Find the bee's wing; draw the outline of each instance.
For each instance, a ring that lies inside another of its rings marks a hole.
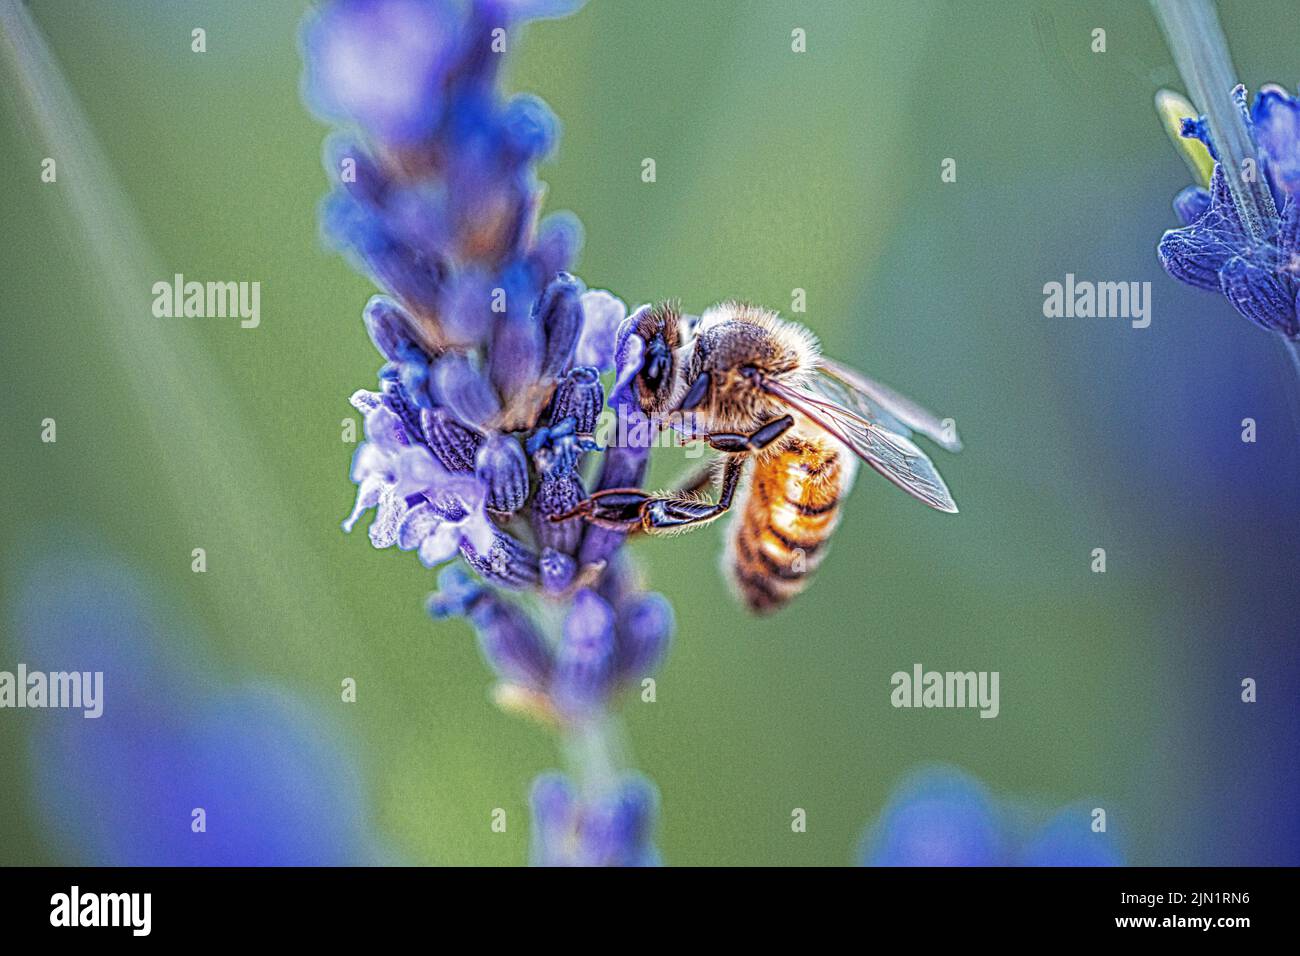
[[[961,451],[962,445],[951,420],[944,420],[915,402],[853,369],[829,359],[822,359],[818,368],[808,383],[809,390],[869,421],[877,422],[892,430],[900,432],[914,431],[924,435],[949,451]]]
[[[956,513],[958,509],[946,485],[928,456],[908,438],[839,405],[808,387],[794,387],[778,382],[770,381],[763,384],[766,390],[843,443],[886,479],[926,504],[940,511]]]

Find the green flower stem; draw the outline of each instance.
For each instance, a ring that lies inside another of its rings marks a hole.
[[[618,718],[603,712],[580,722],[565,732],[563,743],[564,752],[571,775],[577,780],[579,788],[584,795],[595,796],[611,790],[619,780],[621,767],[626,766],[626,750],[622,728]]]
[[[1259,175],[1247,177],[1242,175],[1248,158],[1257,172],[1261,167],[1244,117],[1230,95],[1238,82],[1212,0],[1152,0],[1154,9],[1194,106],[1205,115],[1209,129],[1225,171],[1225,178],[1248,234],[1257,242],[1268,242],[1267,223],[1276,219],[1277,214],[1269,191]]]

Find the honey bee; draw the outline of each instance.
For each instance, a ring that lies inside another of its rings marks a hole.
[[[643,413],[683,433],[683,442],[700,440],[723,455],[715,471],[677,492],[654,494],[637,489],[610,489],[593,494],[558,520],[578,517],[602,527],[659,534],[678,532],[709,523],[735,508],[738,513],[730,528],[725,564],[739,597],[755,612],[773,611],[801,592],[824,555],[827,541],[838,523],[840,502],[850,489],[859,458],[901,489],[938,511],[957,513],[956,503],[932,462],[909,437],[915,431],[950,451],[961,450],[954,426],[864,375],[822,356],[812,331],[767,309],[731,301],[711,307],[695,321],[667,302],[640,311],[632,320],[645,346],[640,367],[629,385]],[[717,501],[706,500],[697,491],[717,479]]]

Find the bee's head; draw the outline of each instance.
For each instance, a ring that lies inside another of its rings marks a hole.
[[[681,391],[682,371],[677,354],[683,335],[682,318],[675,303],[665,302],[641,309],[633,317],[633,331],[644,343],[640,367],[633,377],[631,384],[632,391],[642,411],[648,416],[655,417],[671,411]]]

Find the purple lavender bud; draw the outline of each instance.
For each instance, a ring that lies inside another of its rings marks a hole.
[[[586,496],[581,482],[571,474],[542,476],[533,503],[533,527],[539,543],[544,548],[550,548],[572,556],[577,552],[583,536],[584,522],[578,518],[562,521],[550,521],[549,516],[567,513],[576,507]]]
[[[596,588],[601,597],[613,607],[618,608],[631,596],[640,594],[641,575],[636,565],[623,552],[617,552],[611,556],[599,578]]]
[[[552,772],[538,776],[534,783],[530,795],[530,805],[532,817],[530,861],[533,866],[560,866],[573,864],[572,850],[577,808],[575,792],[565,775]]]
[[[602,705],[612,688],[614,676],[614,653],[613,610],[593,591],[585,589],[577,594],[563,627],[563,637],[557,650],[554,676],[551,686],[551,696],[557,707],[567,714],[578,716],[590,713]]]
[[[479,553],[468,540],[461,541],[461,553],[468,564],[489,582],[514,590],[523,590],[536,586],[540,580],[539,558],[523,544],[506,532],[498,531],[495,535],[492,546],[486,554]]]
[[[421,409],[420,416],[421,434],[442,465],[449,471],[459,473],[475,471],[477,454],[484,440],[480,434],[464,425],[451,416],[443,408]]]
[[[574,434],[574,419],[568,418],[556,426],[538,429],[529,439],[527,448],[541,477],[541,483],[533,505],[534,528],[543,544],[572,554],[581,538],[581,528],[568,527],[576,522],[570,520],[553,522],[546,520],[549,516],[567,514],[585,497],[585,490],[578,476],[578,467],[583,452],[599,448],[593,440]]]
[[[380,170],[366,150],[351,137],[340,134],[333,134],[326,138],[323,151],[323,161],[327,176],[358,201],[372,206],[380,204],[389,185],[388,177]]]
[[[1217,164],[1219,157],[1216,148],[1209,134],[1208,122],[1203,115],[1196,118],[1187,117],[1182,120],[1180,134],[1183,138],[1198,139],[1206,148]]]
[[[650,839],[658,809],[658,791],[640,774],[624,774],[611,787],[588,796],[580,796],[574,785],[562,774],[552,772],[538,776],[529,795],[532,818],[530,862],[534,866],[640,866],[659,865],[659,854]]]
[[[473,580],[463,567],[456,564],[449,564],[438,575],[438,590],[429,596],[426,603],[426,611],[436,620],[468,615],[470,609],[484,593],[483,587]]]
[[[606,561],[618,550],[626,538],[626,532],[604,528],[590,527],[583,538],[578,554],[578,561],[585,565]]]
[[[390,402],[388,391],[389,385],[385,381],[381,408],[370,411],[365,414],[364,428],[367,440],[392,453],[412,444],[411,437],[399,413]]]
[[[393,377],[382,377],[383,403],[398,419],[411,440],[417,440],[421,433],[420,422],[420,411],[402,383],[400,373],[400,366],[393,368],[397,374]]]
[[[1288,201],[1284,209],[1277,240],[1277,244],[1284,262],[1300,263],[1300,196]],[[1300,278],[1295,269],[1288,270],[1292,288],[1300,290]],[[1296,305],[1298,314],[1300,314],[1300,292],[1298,290]]]
[[[494,39],[492,30],[511,25],[510,4],[494,0],[480,0],[466,5],[468,16],[463,28],[455,79],[456,100],[452,108],[468,98],[492,90],[503,57],[493,49]]]
[[[576,564],[574,557],[551,548],[544,548],[540,558],[540,567],[542,586],[548,593],[559,594],[567,589],[575,576]]]
[[[544,340],[542,330],[529,313],[528,305],[532,300],[533,294],[526,281],[522,270],[512,269],[503,279],[502,289],[506,302],[506,311],[498,320],[493,334],[488,365],[489,376],[498,393],[509,401],[516,396],[527,394],[538,380],[543,356]]]
[[[374,138],[391,145],[410,144],[430,135],[442,112],[442,89],[455,52],[459,18],[454,7],[442,0],[351,0],[323,4],[303,27],[302,42],[307,69],[302,93],[313,111],[323,119],[355,122]]]
[[[577,434],[574,419],[569,417],[552,426],[539,428],[528,438],[527,451],[532,456],[538,472],[544,476],[554,477],[576,474],[581,457],[583,452],[600,450],[600,446],[591,438]]]
[[[487,341],[496,317],[491,308],[493,284],[481,270],[471,268],[460,271],[449,285],[444,305],[440,313],[440,327],[448,341],[466,347],[478,346]]]
[[[616,331],[613,359],[615,367],[615,383],[609,402],[622,416],[623,408],[640,410],[640,404],[634,393],[633,383],[643,367],[646,351],[646,342],[636,330],[646,313],[650,311],[653,306],[643,305],[623,320]]]
[[[544,639],[528,616],[521,609],[490,592],[486,591],[469,606],[469,616],[477,631],[481,650],[488,663],[503,680],[541,691],[547,686],[553,667],[552,657]]]
[[[415,347],[410,330],[412,320],[395,301],[385,295],[375,295],[368,302],[363,313],[364,323],[374,345],[387,360],[394,362],[403,362]]]
[[[575,357],[576,364],[594,366],[600,371],[611,371],[614,367],[614,354],[620,328],[627,314],[626,306],[621,300],[604,290],[589,290],[581,296],[584,322]]]
[[[439,358],[434,366],[433,389],[441,404],[445,405],[457,419],[470,425],[481,427],[495,417],[500,411],[500,404],[496,394],[484,376],[465,356],[458,353],[449,353]]]
[[[572,358],[583,324],[581,297],[583,290],[582,284],[566,272],[560,272],[549,283],[536,305],[534,316],[545,337],[545,351],[540,373],[546,377],[558,376],[567,368]]]
[[[581,366],[570,371],[559,384],[554,395],[551,422],[553,426],[569,418],[574,419],[574,431],[579,434],[592,434],[604,405],[604,395],[597,370],[589,366]]]
[[[409,352],[407,358],[398,364],[398,379],[406,396],[411,403],[421,409],[433,408],[433,403],[430,393],[430,367],[427,357],[417,349],[413,348]]]
[[[659,864],[658,855],[650,840],[658,802],[657,793],[650,783],[638,775],[627,775],[613,792],[603,795],[585,805],[579,817],[578,839],[583,865],[598,866],[649,866]]]
[[[1206,291],[1218,291],[1220,287],[1219,273],[1231,252],[1231,246],[1213,235],[1211,230],[1203,230],[1195,225],[1180,229],[1166,231],[1159,242],[1157,251],[1163,267],[1173,278]]]
[[[1047,866],[1056,867],[1116,867],[1124,865],[1125,859],[1120,847],[1120,838],[1112,832],[1106,835],[1094,833],[1089,826],[1079,826],[1078,821],[1089,817],[1088,809],[1077,804],[1060,811],[1030,840],[1016,852],[1013,865],[1029,867]]]
[[[1300,325],[1297,321],[1296,290],[1294,282],[1279,275],[1275,266],[1256,264],[1241,256],[1233,256],[1223,267],[1219,274],[1221,290],[1238,312],[1257,325],[1267,330],[1279,332],[1291,338],[1300,336]]]
[[[500,120],[504,144],[517,161],[525,163],[541,161],[553,150],[559,137],[559,121],[547,105],[537,97],[527,94],[520,94],[511,98],[502,112]]]
[[[1174,200],[1174,209],[1180,220],[1186,225],[1190,225],[1197,220],[1208,210],[1210,203],[1210,195],[1208,191],[1198,186],[1189,186],[1178,193]]]
[[[441,301],[441,291],[446,280],[448,268],[445,262],[437,256],[390,240],[362,253],[367,270],[378,285],[387,289],[411,311],[428,315],[437,314]]]
[[[451,248],[452,234],[445,211],[447,203],[445,190],[437,182],[421,181],[400,181],[390,185],[379,213],[383,232],[390,243],[400,249],[422,253],[441,265],[437,300],[428,300],[436,309],[436,320],[441,323],[442,304],[458,271],[453,266],[455,256]]]
[[[630,597],[618,609],[616,619],[616,672],[620,681],[638,681],[652,673],[664,657],[674,626],[674,617],[671,605],[662,595],[655,593],[640,593]]]
[[[547,216],[539,225],[536,239],[528,259],[539,282],[545,282],[558,273],[568,269],[576,257],[583,241],[582,224],[572,213],[558,212]]]
[[[385,406],[382,394],[367,390],[361,389],[356,391],[349,397],[349,403],[364,416],[377,408]],[[391,366],[386,365],[381,367],[380,378],[383,381],[384,370]]]
[[[502,512],[513,512],[522,506],[527,498],[529,490],[527,461],[517,439],[511,435],[498,435],[491,436],[478,450],[476,461],[476,475],[487,488],[486,506],[491,510]]]
[[[342,188],[337,188],[326,194],[319,205],[319,228],[322,241],[328,247],[349,253],[355,264],[364,271],[369,271],[368,257],[372,252],[383,249],[390,241],[384,229],[383,224],[373,208]]]

